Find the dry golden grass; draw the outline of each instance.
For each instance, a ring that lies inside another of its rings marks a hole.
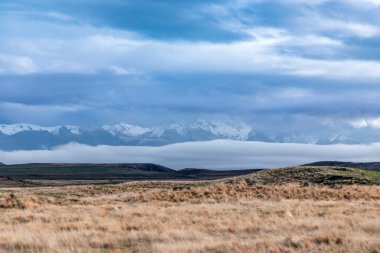
[[[52,188],[24,188],[0,190],[0,252],[164,252],[291,252],[380,252],[380,186],[345,186],[335,189],[324,186],[301,187],[297,184],[264,186],[262,185],[250,186],[244,182],[232,184],[221,182],[207,184],[175,182],[140,182],[117,185],[56,187]]]

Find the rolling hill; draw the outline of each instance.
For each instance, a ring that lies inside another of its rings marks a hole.
[[[361,169],[366,170],[380,171],[380,162],[376,162],[360,163],[349,162],[333,161],[319,161],[321,162],[317,162],[304,165],[305,166],[327,166],[344,167],[348,167]]]
[[[177,171],[160,165],[146,163],[146,164],[65,164],[40,164],[36,163],[34,164],[0,165],[0,177],[6,177],[17,180],[104,180],[109,181],[113,180],[117,181],[136,180],[209,180],[235,176],[253,173],[259,170],[246,170],[220,171],[200,169],[186,169]]]
[[[37,164],[0,165],[0,187],[13,186],[33,186],[43,181],[45,185],[55,181],[59,181],[63,184],[92,183],[116,183],[125,181],[144,180],[190,180],[194,181],[201,180],[212,180],[221,179],[233,182],[239,182],[244,179],[248,184],[277,184],[298,183],[330,185],[357,184],[380,184],[380,171],[378,168],[379,163],[358,163],[336,162],[319,162],[311,164],[293,167],[275,169],[259,170],[254,169],[250,170],[213,170],[190,168],[183,169],[178,171],[159,165],[147,163],[105,164]]]
[[[314,184],[321,185],[328,185],[332,186],[339,185],[351,185],[355,184],[366,185],[380,185],[380,171],[372,170],[368,170],[351,167],[341,166],[317,166],[305,165],[303,166],[291,167],[285,168],[264,170],[247,176],[236,177],[235,179],[230,179],[233,181],[245,180],[251,184],[270,184],[277,185],[281,184],[298,183],[302,185],[305,184],[306,186]]]

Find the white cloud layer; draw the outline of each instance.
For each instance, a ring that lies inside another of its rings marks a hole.
[[[340,2],[345,4],[349,4],[355,6],[365,6],[376,7],[380,6],[380,0],[273,0],[276,1],[281,1],[281,2],[293,5],[296,4],[301,4],[311,6],[316,6],[330,2]],[[250,1],[257,2],[262,2],[265,0],[252,0]],[[244,2],[248,2],[250,0],[244,0]]]
[[[176,144],[160,147],[128,147],[124,146],[120,147],[102,146],[92,147],[84,145],[74,144],[70,144],[51,150],[27,151],[14,151],[10,152],[0,151],[0,161],[7,164],[20,163],[45,162],[68,162],[73,163],[77,162],[96,163],[128,163],[137,162],[162,164],[171,168],[178,169],[189,167],[217,169],[262,168],[270,168],[302,164],[323,160],[332,160],[362,162],[377,161],[380,153],[380,143],[368,145],[322,145],[300,144],[288,144],[253,142],[245,142],[225,140],[217,140],[205,142],[195,142]]]
[[[78,73],[94,73],[98,71],[111,70],[117,74],[131,74],[131,68],[135,74],[140,72],[147,73],[157,72],[166,73],[174,72],[193,73],[269,73],[286,74],[300,76],[311,76],[348,79],[354,78],[367,79],[380,79],[380,62],[365,60],[319,60],[284,54],[278,52],[278,47],[286,46],[288,42],[287,37],[261,38],[231,43],[187,42],[170,42],[122,37],[115,35],[105,35],[100,34],[76,40],[57,43],[51,40],[30,42],[34,49],[39,48],[39,51],[49,50],[49,44],[55,44],[55,47],[44,53],[49,56],[39,55],[33,55],[28,58],[11,57],[5,69],[1,65],[2,58],[0,56],[0,71],[4,72],[25,73],[36,72],[39,68],[39,72]],[[305,37],[308,41],[312,44],[316,37]],[[36,58],[35,62],[41,62],[40,66],[35,66],[31,58]],[[73,48],[68,53],[65,48]],[[54,59],[49,55],[57,55]],[[30,52],[26,54],[34,54]]]
[[[25,56],[7,55],[1,55],[0,53],[0,74],[4,73],[21,74],[28,74],[33,73],[38,71],[38,69],[34,62],[33,62],[31,58]]]
[[[365,38],[369,38],[374,37],[380,33],[380,30],[378,26],[362,22],[363,23],[348,20],[340,19],[334,19],[327,17],[311,12],[306,12],[304,16],[300,20],[300,28],[302,23],[307,29],[313,32],[319,31],[330,32],[334,32],[343,36]]]
[[[358,119],[350,121],[350,123],[353,127],[358,128],[372,127],[373,128],[380,128],[380,117],[376,118],[362,119]]]

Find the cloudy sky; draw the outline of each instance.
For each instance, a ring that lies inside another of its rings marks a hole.
[[[49,1],[25,0],[2,0],[0,7],[0,123],[8,124],[23,122],[44,125],[70,124],[85,125],[124,122],[145,125],[198,118],[239,118],[259,128],[308,128],[317,126],[346,124],[355,127],[380,127],[380,29],[380,0],[178,0],[106,0],[53,0]]]

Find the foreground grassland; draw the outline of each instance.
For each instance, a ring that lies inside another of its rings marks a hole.
[[[287,183],[276,185],[255,184],[245,178],[199,183],[195,182],[134,182],[115,185],[100,185],[28,188],[5,188],[0,190],[0,252],[164,252],[318,252],[380,252],[380,186],[356,185],[345,185],[337,187],[315,185],[303,187],[298,183]],[[261,177],[267,180],[269,175],[262,174],[257,180]]]

